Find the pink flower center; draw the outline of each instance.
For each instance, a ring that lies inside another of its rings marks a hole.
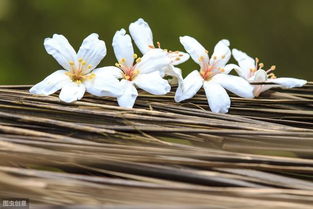
[[[95,75],[94,73],[89,73],[91,68],[92,68],[92,65],[87,65],[86,61],[82,60],[84,59],[79,59],[78,62],[79,63],[77,67],[73,61],[71,61],[69,62],[70,66],[70,70],[68,72],[64,73],[69,76],[73,82],[80,83],[85,81],[86,80],[92,79],[96,76]]]
[[[129,80],[130,81],[134,80],[137,75],[139,74],[139,70],[137,68],[136,70],[137,62],[138,64],[141,60],[141,58],[137,58],[137,55],[135,54],[134,53],[133,57],[136,58],[136,64],[131,66],[128,66],[124,63],[126,63],[126,59],[124,58],[122,58],[119,62],[115,64],[118,68],[120,68],[123,73],[123,79]]]
[[[224,72],[224,69],[220,67],[217,66],[217,62],[218,62],[216,57],[213,57],[214,61],[212,64],[210,64],[203,59],[205,58],[201,56],[199,59],[201,68],[200,70],[200,74],[203,78],[205,80],[209,80],[215,75]]]

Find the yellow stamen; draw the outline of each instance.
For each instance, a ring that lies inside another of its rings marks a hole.
[[[276,78],[275,74],[274,73],[270,73],[269,75],[268,73],[268,77],[272,78],[272,79]]]
[[[137,63],[141,62],[141,58],[140,57],[136,59],[136,63]]]
[[[139,74],[139,70],[135,69],[133,72],[134,76]]]
[[[259,68],[263,68],[264,66],[264,64],[263,63],[259,63]]]
[[[127,59],[123,58],[118,62],[121,64],[125,63],[127,61],[125,60]]]
[[[133,54],[133,58],[136,59],[138,57],[137,54]]]
[[[89,74],[87,77],[86,75],[86,79],[90,80],[95,78],[97,76],[93,73]]]

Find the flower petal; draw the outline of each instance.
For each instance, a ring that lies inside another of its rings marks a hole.
[[[228,64],[224,66],[226,67],[222,68],[225,70],[221,73],[225,74],[229,74],[234,68],[236,70],[241,68],[237,65],[233,64]]]
[[[52,55],[63,68],[67,70],[70,70],[70,62],[75,62],[73,63],[77,64],[77,56],[75,51],[66,38],[62,35],[54,34],[52,38],[46,38],[44,41],[44,46],[48,54]]]
[[[140,18],[135,22],[131,23],[129,26],[129,31],[134,41],[141,52],[143,54],[147,53],[151,48],[152,45],[153,47],[153,37],[152,32],[147,22],[146,22],[141,18]]]
[[[59,96],[60,100],[64,102],[69,103],[79,100],[83,97],[84,94],[86,89],[85,88],[84,84],[75,82],[70,82],[63,86]]]
[[[263,92],[275,87],[279,87],[276,85],[271,85],[267,84],[265,85],[253,85],[254,88],[253,93],[255,97],[257,97]]]
[[[68,72],[64,70],[58,70],[53,73],[45,78],[45,79],[32,87],[29,91],[30,93],[34,94],[47,96],[54,93],[59,90],[67,83],[71,82],[71,79],[64,73]]]
[[[267,81],[267,75],[266,71],[265,71],[261,69],[260,69],[256,71],[254,75],[254,76],[249,79],[250,82],[263,82]]]
[[[288,88],[300,87],[306,84],[307,82],[306,80],[293,78],[286,77],[282,77],[280,78],[272,79],[268,79],[267,82],[272,82],[278,84],[283,87]]]
[[[152,94],[157,95],[163,95],[169,92],[171,88],[167,80],[163,79],[158,71],[157,71],[146,74],[140,74],[135,78],[134,83],[140,88]]]
[[[212,81],[219,84],[224,88],[241,97],[249,98],[253,98],[254,97],[253,92],[253,88],[249,83],[249,82],[242,78],[237,76],[222,74],[216,74],[212,79]]]
[[[250,75],[250,69],[254,69],[256,68],[255,64],[255,60],[249,56],[245,53],[239,50],[235,49],[233,49],[232,52],[233,56],[238,63],[240,67],[241,68],[235,69],[239,76],[245,78],[245,79],[249,79]]]
[[[209,106],[212,112],[219,113],[227,113],[231,103],[230,99],[225,89],[219,84],[213,81],[205,81],[203,85],[205,91]]]
[[[95,69],[93,72],[95,76],[93,79],[85,81],[84,84],[86,87],[87,92],[96,96],[108,96],[117,97],[122,95],[123,94],[123,90],[120,83],[118,79],[122,77],[120,69],[112,66],[113,67],[106,67]]]
[[[207,53],[207,50],[195,39],[189,36],[182,36],[184,37],[180,37],[180,41],[183,46],[184,46],[185,50],[189,53],[192,58],[196,63],[200,64],[200,60],[201,60],[206,63],[210,62],[209,61],[209,57]]]
[[[129,67],[130,67],[133,65],[134,57],[134,51],[131,39],[131,37],[127,34],[126,33],[125,29],[121,29],[115,33],[112,44],[116,58],[119,61],[117,62],[121,62],[122,59],[126,59],[125,60],[124,64]]]
[[[255,72],[254,76],[253,76],[248,80],[252,83],[257,82],[256,83],[268,82],[267,72],[261,69],[260,69]],[[270,89],[270,88],[277,87],[277,85],[268,85],[270,84],[262,85],[254,85],[252,84],[252,85],[254,88],[253,93],[255,97],[258,97],[261,93]]]
[[[169,65],[167,69],[166,67],[164,74],[165,72],[165,75],[170,75],[168,76],[174,77],[168,81],[170,82],[168,83],[173,84],[178,84],[176,83],[180,84],[183,80],[181,69],[173,66],[174,65]],[[161,77],[163,77],[162,74]]]
[[[118,79],[121,79],[123,77],[123,73],[122,73],[121,69],[113,66],[108,66],[106,67],[98,68],[93,71],[93,73],[94,73],[99,76],[103,77],[108,76],[112,76]]]
[[[173,51],[175,52],[168,52],[168,55],[171,61],[171,64],[174,65],[178,65],[187,61],[190,57],[191,56],[187,53],[178,51]]]
[[[140,71],[140,73],[150,73],[156,71],[164,71],[166,67],[170,64],[170,60],[167,55],[167,54],[164,50],[158,49],[152,49],[146,53],[142,58],[140,62],[136,65],[136,69]]]
[[[203,83],[203,79],[200,74],[199,71],[195,70],[194,70],[186,77],[178,88],[175,94],[175,101],[178,102],[188,99],[192,98],[199,90],[202,87]]]
[[[90,67],[85,73],[87,73],[94,69],[106,55],[106,46],[104,41],[100,40],[99,39],[99,35],[95,33],[91,34],[83,40],[83,42],[77,54],[78,59],[83,59],[86,63],[87,65],[91,65],[91,69]]]
[[[212,55],[210,60],[210,64],[213,65],[213,64],[217,67],[224,67],[229,60],[231,56],[231,52],[229,48],[229,46],[230,44],[228,40],[224,39],[220,41],[215,45],[213,54]]]
[[[123,79],[122,81],[121,79],[121,84],[123,91],[123,95],[118,97],[117,96],[117,101],[119,105],[119,106],[128,108],[132,108],[134,106],[136,98],[137,98],[138,94],[138,93],[133,83],[133,82]]]

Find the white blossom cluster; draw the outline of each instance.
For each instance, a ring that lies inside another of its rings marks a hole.
[[[141,18],[129,25],[129,36],[123,28],[116,32],[113,38],[112,44],[117,62],[114,66],[100,67],[96,68],[100,62],[106,55],[106,46],[104,41],[100,40],[98,34],[94,33],[85,38],[77,53],[63,35],[54,34],[52,38],[45,38],[44,43],[46,51],[56,59],[63,69],[57,70],[42,81],[31,88],[29,93],[40,95],[50,95],[61,89],[59,97],[61,101],[68,103],[80,100],[86,92],[96,96],[115,96],[120,107],[132,108],[138,95],[136,87],[155,95],[165,95],[171,90],[170,82],[176,82],[178,86],[174,100],[178,102],[192,98],[203,86],[211,112],[222,113],[228,112],[231,102],[226,90],[245,98],[251,98],[259,96],[262,92],[274,87],[290,88],[303,86],[308,81],[292,78],[276,78],[273,72],[276,66],[271,66],[268,70],[264,70],[264,64],[250,57],[245,53],[236,49],[230,50],[230,41],[223,39],[215,45],[213,53],[210,58],[207,51],[197,40],[189,36],[180,36],[180,41],[187,53],[162,49],[158,41],[155,47],[153,40],[152,32],[148,24]],[[191,57],[199,66],[199,70],[193,70],[186,78],[182,77],[181,69],[175,66],[187,61]],[[143,56],[139,57],[134,52],[132,39],[139,49]],[[239,64],[227,64],[232,55]],[[230,75],[231,70],[236,70],[238,76]],[[171,80],[165,79],[170,76]]]

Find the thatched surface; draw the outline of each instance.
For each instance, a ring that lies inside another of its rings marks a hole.
[[[312,82],[303,87],[285,90],[275,89],[256,99],[244,99],[233,96],[230,114],[215,114],[208,111],[207,101],[202,91],[195,98],[179,104],[173,102],[173,93],[165,96],[152,96],[141,91],[134,110],[124,109],[117,106],[114,98],[98,98],[88,95],[81,101],[71,104],[61,103],[56,95],[45,97],[33,96],[28,93],[29,86],[0,86],[0,197],[19,197],[31,199],[31,203],[43,204],[84,205],[80,208],[92,208],[105,204],[104,208],[312,208],[313,200],[313,84]]]

